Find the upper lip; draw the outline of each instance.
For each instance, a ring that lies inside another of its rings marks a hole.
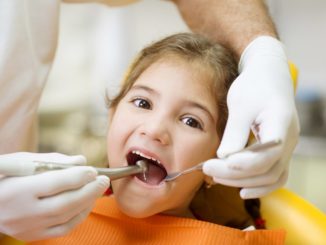
[[[128,154],[129,153],[133,151],[138,151],[146,158],[151,158],[153,159],[161,165],[166,169],[167,169],[165,164],[164,162],[159,156],[152,152],[146,149],[139,147],[132,147],[128,150]]]

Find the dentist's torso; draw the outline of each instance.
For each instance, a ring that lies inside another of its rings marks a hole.
[[[37,108],[42,90],[54,58],[57,44],[60,2],[57,0],[35,0],[31,1],[23,0],[1,0],[0,3],[0,101],[0,153],[5,153],[19,151],[31,151],[35,149],[36,145],[36,139],[35,135],[37,127],[36,120]]]
[[[0,154],[5,153],[21,151],[31,151],[36,150],[37,140],[36,136],[37,126],[37,109],[41,94],[55,56],[58,38],[60,6],[60,0],[1,0],[0,3]],[[110,6],[114,6],[128,4],[136,1],[134,0],[107,0],[97,2],[104,2]],[[78,2],[89,2],[81,0],[77,1],[67,0],[65,2],[77,3]]]

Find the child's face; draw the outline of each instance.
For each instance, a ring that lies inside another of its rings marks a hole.
[[[188,209],[188,205],[195,193],[202,184],[204,176],[200,170],[180,177],[174,181],[155,183],[155,178],[159,178],[162,166],[169,173],[184,170],[210,158],[214,157],[219,141],[216,129],[218,115],[216,102],[206,75],[201,67],[179,60],[173,61],[166,60],[154,63],[141,74],[125,97],[118,104],[112,118],[107,139],[108,143],[108,153],[110,167],[120,167],[134,164],[138,154],[158,160],[160,164],[156,162],[153,166],[161,165],[161,167],[155,167],[156,171],[149,172],[147,180],[133,176],[114,181],[112,185],[116,199],[122,211],[133,217],[146,217],[158,213],[164,213],[181,216],[185,215]]]

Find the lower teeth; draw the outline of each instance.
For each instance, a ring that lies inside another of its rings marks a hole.
[[[143,177],[146,182],[147,180],[146,173],[144,171],[143,173]]]

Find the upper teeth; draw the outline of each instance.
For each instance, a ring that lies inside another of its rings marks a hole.
[[[155,161],[160,164],[160,161],[152,157],[148,156],[141,152],[136,150],[133,150],[132,153],[135,154],[136,154],[147,159]]]

